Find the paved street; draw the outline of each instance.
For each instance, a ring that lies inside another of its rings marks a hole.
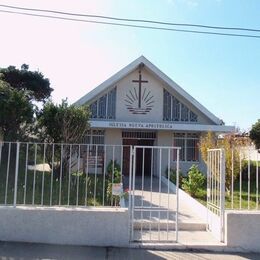
[[[139,249],[117,248],[90,247],[66,246],[59,246],[39,244],[15,243],[0,242],[0,259],[6,260],[49,259],[57,260],[60,259],[96,259],[111,259],[122,260],[120,259],[128,260],[135,259],[133,260],[143,259],[156,260],[169,259],[188,260],[192,259],[199,260],[209,260],[207,259],[218,260],[224,259],[231,260],[251,259],[255,260],[260,259],[260,254],[249,254],[236,253],[232,254],[224,253],[218,253],[182,251],[174,251],[152,250]]]

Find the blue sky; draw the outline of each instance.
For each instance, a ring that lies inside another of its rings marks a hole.
[[[19,66],[24,63],[29,64],[31,69],[39,69],[45,76],[49,78],[54,89],[53,98],[54,102],[60,102],[62,98],[67,98],[72,103],[142,54],[189,93],[228,125],[235,125],[246,131],[260,116],[259,100],[260,76],[260,39],[215,36],[148,30],[53,20],[0,13],[1,34],[0,49],[0,67],[5,67],[11,65]],[[47,0],[0,0],[0,4],[5,4],[35,8],[39,8],[131,18],[168,21],[178,23],[191,23],[233,27],[250,27],[260,29],[260,21],[259,17],[260,1],[204,0],[151,0],[111,1],[59,0],[55,1]]]

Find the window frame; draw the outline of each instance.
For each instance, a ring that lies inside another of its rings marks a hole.
[[[100,96],[99,97],[89,104],[90,112],[90,119],[107,120],[112,120],[116,119],[116,100],[117,88],[115,85],[115,87],[111,89],[107,92]],[[91,112],[95,111],[94,112],[94,113]]]
[[[181,148],[179,156],[179,161],[182,162],[191,162],[196,163],[200,162],[200,157],[199,148],[198,143],[199,145],[199,133],[190,133],[188,132],[184,133],[178,132],[174,132],[173,135],[173,146],[176,147],[181,147]],[[194,159],[189,160],[187,159],[191,156],[188,153],[189,150],[193,151],[193,153]],[[177,159],[177,152],[174,152],[173,155],[173,161],[176,161]],[[188,146],[188,142],[190,141],[194,141],[194,146],[190,147]],[[183,142],[183,145],[176,145],[176,140],[179,141]]]

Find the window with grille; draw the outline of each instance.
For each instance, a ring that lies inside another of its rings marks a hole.
[[[166,121],[172,121],[193,122],[197,122],[198,116],[185,105],[180,102],[179,100],[164,89],[163,100],[163,120]]]
[[[83,141],[83,143],[91,145],[89,147],[89,151],[91,154],[95,155],[97,148],[98,154],[103,153],[104,149],[105,137],[105,130],[89,130],[86,135]]]
[[[194,162],[199,161],[199,146],[198,148],[199,142],[199,135],[195,133],[174,133],[173,138],[173,146],[177,147],[181,147],[181,149],[179,155],[179,160],[181,161]],[[175,151],[173,155],[173,160],[176,161],[177,159],[177,152]]]
[[[122,138],[125,139],[146,139],[155,140],[156,138],[156,132],[151,132],[135,131],[123,131],[122,134]]]
[[[90,111],[91,113],[90,118],[95,119],[115,119],[116,109],[116,87],[115,87],[107,93],[102,96],[90,104]]]

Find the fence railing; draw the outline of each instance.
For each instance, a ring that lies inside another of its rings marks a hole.
[[[112,187],[114,183],[123,182],[123,174],[128,175],[130,168],[126,165],[130,157],[130,147],[117,145],[61,144],[49,143],[0,142],[0,205],[7,205],[60,206],[119,206],[119,197],[112,194]]]
[[[260,210],[259,203],[259,178],[260,156],[258,152],[250,146],[249,148],[239,149],[233,149],[229,159],[228,157],[225,164],[229,163],[229,172],[226,171],[226,209],[255,210]]]

